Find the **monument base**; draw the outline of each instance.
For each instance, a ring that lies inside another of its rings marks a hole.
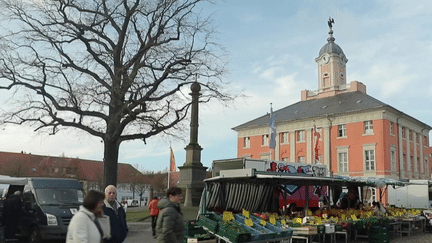
[[[205,184],[203,181],[206,177],[206,173],[207,167],[199,166],[182,166],[177,168],[181,169],[180,170],[180,179],[177,186],[182,189],[184,196],[184,206],[199,206],[200,201],[201,197]]]

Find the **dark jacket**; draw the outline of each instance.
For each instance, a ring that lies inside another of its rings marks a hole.
[[[103,207],[103,211],[105,215],[109,216],[110,220],[111,232],[112,239],[108,242],[119,243],[120,243],[124,241],[127,235],[128,231],[128,229],[126,221],[126,214],[124,209],[118,202],[114,202],[117,204],[118,209],[116,214],[114,210],[106,201]]]
[[[182,214],[180,210],[180,205],[165,198],[159,201],[157,205],[160,211],[157,221],[156,229],[157,235],[157,243],[179,243],[183,242],[184,238],[184,234],[185,228]]]

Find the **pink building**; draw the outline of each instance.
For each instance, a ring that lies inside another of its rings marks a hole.
[[[396,179],[430,179],[430,162],[429,133],[432,127],[405,113],[368,95],[366,91],[366,85],[358,81],[346,82],[347,73],[346,66],[348,61],[342,49],[335,42],[332,29],[330,27],[328,41],[320,50],[318,56],[315,60],[318,66],[318,89],[314,91],[304,90],[301,94],[301,101],[283,108],[274,112],[277,132],[275,149],[269,149],[269,114],[262,116],[233,128],[238,133],[237,156],[258,159],[267,159],[306,163],[322,163],[328,166],[329,175],[341,175],[359,177],[382,177]],[[372,195],[378,195],[376,191],[372,191]]]

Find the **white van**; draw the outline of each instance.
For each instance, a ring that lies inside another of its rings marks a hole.
[[[15,178],[7,176],[0,176],[0,184],[9,184],[7,195],[11,195],[16,191],[21,191],[23,196],[23,212],[20,221],[19,227],[21,236],[25,238],[30,243],[41,243],[47,240],[66,240],[67,228],[72,217],[78,211],[79,207],[83,202],[84,192],[80,183],[74,179],[48,178]],[[3,204],[0,200],[0,212]]]

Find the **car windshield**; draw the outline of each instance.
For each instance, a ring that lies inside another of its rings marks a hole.
[[[39,204],[44,205],[79,205],[83,203],[83,195],[84,195],[82,190],[72,189],[66,189],[60,188],[62,189],[36,189],[37,201],[38,199]]]

